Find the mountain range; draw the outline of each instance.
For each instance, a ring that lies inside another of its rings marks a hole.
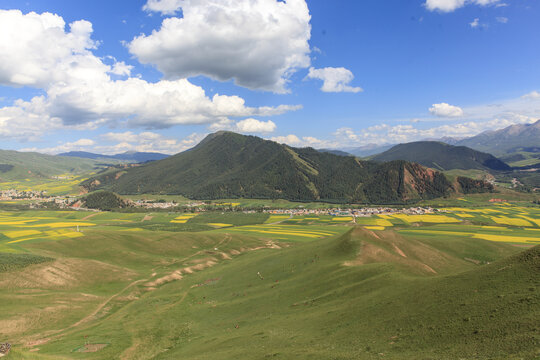
[[[368,161],[360,161],[352,156],[342,156],[320,152],[311,148],[298,149],[256,137],[222,131],[208,136],[193,149],[164,159],[128,169],[116,169],[87,180],[82,185],[88,190],[106,189],[122,194],[168,194],[181,195],[194,199],[247,198],[276,198],[299,201],[316,201],[370,203],[374,204],[405,203],[444,196],[457,192],[483,192],[492,190],[491,184],[466,178],[458,178],[452,182],[443,174],[406,161],[395,161],[381,164]]]
[[[455,169],[469,170],[472,169],[492,171],[512,171],[511,167],[491,154],[480,152],[464,146],[454,146],[440,142],[428,141],[415,142],[397,145],[386,151],[370,158],[371,160],[379,162],[384,162],[396,160],[404,160],[418,163],[428,167],[443,171]]]
[[[494,131],[486,131],[476,136],[458,141],[455,145],[466,146],[481,151],[487,152],[496,156],[500,156],[521,151],[532,152],[540,152],[540,119],[534,123],[530,124],[523,124],[513,125],[503,129]]]
[[[113,159],[123,161],[127,161],[140,163],[150,161],[161,160],[166,158],[170,156],[170,155],[152,152],[136,152],[130,151],[118,154],[112,155],[106,155],[93,153],[89,152],[79,151],[73,151],[69,152],[58,154],[58,156],[69,157],[74,157],[90,159]]]

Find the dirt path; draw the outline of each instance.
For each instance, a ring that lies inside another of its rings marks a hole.
[[[150,281],[150,279],[139,279],[128,284],[125,288],[114,294],[98,305],[96,309],[88,315],[70,326],[57,330],[51,332],[44,336],[40,336],[37,340],[27,341],[26,346],[35,346],[44,344],[61,337],[65,332],[78,327],[93,320],[96,315],[106,307],[109,303],[129,289],[140,283]],[[177,262],[183,262],[208,251],[208,249],[204,249],[177,261]],[[218,248],[232,239],[231,234],[226,234],[225,238],[212,248]],[[182,298],[182,302],[187,295],[187,291]]]
[[[154,218],[153,217],[151,214],[147,214],[141,221],[141,222],[150,221]]]
[[[144,282],[150,279],[141,279],[135,281],[131,283],[120,291],[116,293],[108,298],[97,307],[94,311],[77,322],[67,327],[48,333],[46,337],[33,341],[27,342],[26,346],[35,346],[44,344],[49,342],[52,340],[60,338],[64,332],[68,331],[90,321],[104,308],[114,299],[123,293],[130,288],[134,286],[139,283]]]
[[[97,216],[97,215],[101,214],[101,212],[97,212],[97,213],[92,214],[85,217],[80,220],[82,221],[86,221],[92,218],[93,217]]]

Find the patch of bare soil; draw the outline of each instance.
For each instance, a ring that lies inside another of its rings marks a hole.
[[[464,261],[461,259],[454,259],[438,250],[418,241],[404,238],[392,230],[378,232],[378,234],[374,234],[372,231],[359,227],[352,232],[352,236],[358,237],[362,242],[359,253],[355,259],[344,264],[347,266],[355,266],[373,263],[391,263],[401,265],[409,268],[412,272],[426,275],[438,273],[434,268],[447,266],[456,261]]]
[[[61,258],[49,263],[47,263],[31,266],[15,273],[5,273],[0,275],[0,288],[27,289],[64,289],[73,288],[82,284],[91,284],[99,280],[103,282],[111,280],[126,279],[137,274],[126,269],[94,260]]]
[[[88,353],[92,353],[97,352],[103,349],[109,345],[107,344],[87,344],[77,350],[77,352]]]
[[[162,285],[178,280],[182,280],[184,276],[191,274],[197,271],[201,271],[214,266],[220,262],[220,259],[213,257],[205,257],[207,258],[192,259],[183,264],[193,264],[176,270],[171,273],[149,282],[145,283],[147,290],[151,289],[153,290]],[[215,252],[203,250],[196,253],[196,255],[208,254],[219,255],[222,260],[232,260],[232,256],[240,255],[242,252],[254,251],[262,249],[281,249],[281,246],[271,240],[267,240],[263,246],[251,248],[242,248],[238,250],[231,250],[228,255],[224,252]]]
[[[94,213],[85,217],[80,220],[82,221],[86,221],[92,218],[93,217],[97,216],[98,215],[102,213],[98,212],[96,213]]]
[[[142,220],[141,222],[150,221],[153,219],[153,216],[149,215],[145,215],[145,216]]]

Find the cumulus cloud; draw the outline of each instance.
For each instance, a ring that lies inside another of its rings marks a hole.
[[[143,6],[143,10],[150,12],[159,12],[164,15],[168,15],[175,14],[181,6],[183,0],[150,0]]]
[[[319,149],[322,148],[333,147],[337,147],[338,145],[337,143],[326,140],[322,140],[311,136],[297,137],[299,136],[292,134],[288,134],[290,135],[273,137],[269,140],[295,147],[310,147]]]
[[[497,17],[496,19],[499,23],[503,23],[504,24],[508,23],[509,19],[506,17]]]
[[[245,133],[269,133],[274,132],[276,128],[276,124],[270,120],[266,121],[266,122],[258,120],[251,118],[237,122],[236,126],[239,131]]]
[[[310,49],[309,42],[311,31],[309,10],[305,0],[216,0],[160,1],[156,0],[147,2],[144,8],[169,13],[175,4],[181,6],[183,17],[173,17],[164,19],[160,29],[154,31],[149,35],[141,35],[133,39],[128,45],[128,49],[142,63],[155,65],[168,79],[183,78],[202,75],[221,81],[234,80],[236,84],[252,89],[259,89],[282,93],[287,92],[286,86],[291,75],[299,69],[310,67]]]
[[[191,148],[198,144],[206,135],[194,133],[182,139],[177,139],[169,137],[153,132],[146,132],[136,133],[128,131],[126,132],[111,132],[104,134],[99,137],[98,141],[90,139],[82,139],[72,142],[66,142],[54,147],[46,148],[30,148],[22,149],[22,151],[35,151],[48,154],[56,154],[73,151],[85,151],[107,155],[113,155],[129,151],[146,152],[156,152],[168,154],[173,154],[181,152]]]
[[[429,110],[431,114],[436,116],[439,117],[460,117],[464,115],[464,114],[463,110],[459,107],[447,104],[448,103],[442,103],[438,104],[433,104],[431,108]]]
[[[49,13],[38,14],[33,12],[25,14],[18,10],[0,10],[0,84],[10,86],[30,86],[44,88],[52,82],[65,81],[65,76],[62,70],[72,65],[77,57],[88,55],[90,49],[96,49],[97,43],[90,38],[92,31],[92,24],[83,20],[70,23],[70,32],[65,32],[65,23],[62,17]]]
[[[17,101],[11,106],[0,108],[0,135],[5,137],[15,135],[21,138],[33,138],[41,135],[45,132],[63,127],[84,128],[94,128],[105,125],[118,125],[132,127],[161,128],[186,124],[211,124],[230,118],[242,118],[256,116],[272,116],[300,108],[299,106],[283,105],[276,107],[263,107],[257,108],[246,106],[244,99],[234,96],[216,94],[209,98],[203,88],[190,83],[187,79],[164,80],[153,83],[134,77],[130,77],[132,66],[109,57],[102,59],[92,54],[98,43],[91,39],[92,25],[86,21],[75,21],[66,32],[64,20],[59,16],[47,13],[42,14],[30,13],[25,15],[16,10],[8,11],[0,10],[0,84],[10,86],[28,85],[43,89],[46,95],[39,96],[27,101]]]
[[[266,121],[262,121],[252,118],[250,118],[236,122],[228,118],[224,118],[220,121],[212,124],[208,127],[212,131],[225,130],[237,132],[242,133],[261,133],[261,134],[274,132],[277,127],[275,123],[270,120]]]
[[[353,73],[348,69],[341,67],[337,68],[329,67],[318,69],[311,67],[307,76],[309,79],[318,79],[323,81],[323,85],[321,89],[324,92],[348,92],[357,93],[363,91],[361,87],[353,87],[349,85],[354,78]]]
[[[499,2],[499,0],[426,0],[425,5],[426,8],[431,11],[448,12],[452,12],[469,4],[482,6],[493,5]]]
[[[537,91],[533,91],[529,93],[522,96],[523,99],[540,99],[540,93]]]

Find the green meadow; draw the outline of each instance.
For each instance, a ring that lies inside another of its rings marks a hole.
[[[443,208],[440,213],[421,215],[391,214],[357,218],[310,215],[298,216],[232,212],[175,213],[128,213],[68,211],[0,211],[0,342],[8,341],[14,346],[7,359],[346,359],[532,359],[540,355],[540,336],[537,320],[540,316],[540,246],[540,209],[523,203],[474,204]]]

